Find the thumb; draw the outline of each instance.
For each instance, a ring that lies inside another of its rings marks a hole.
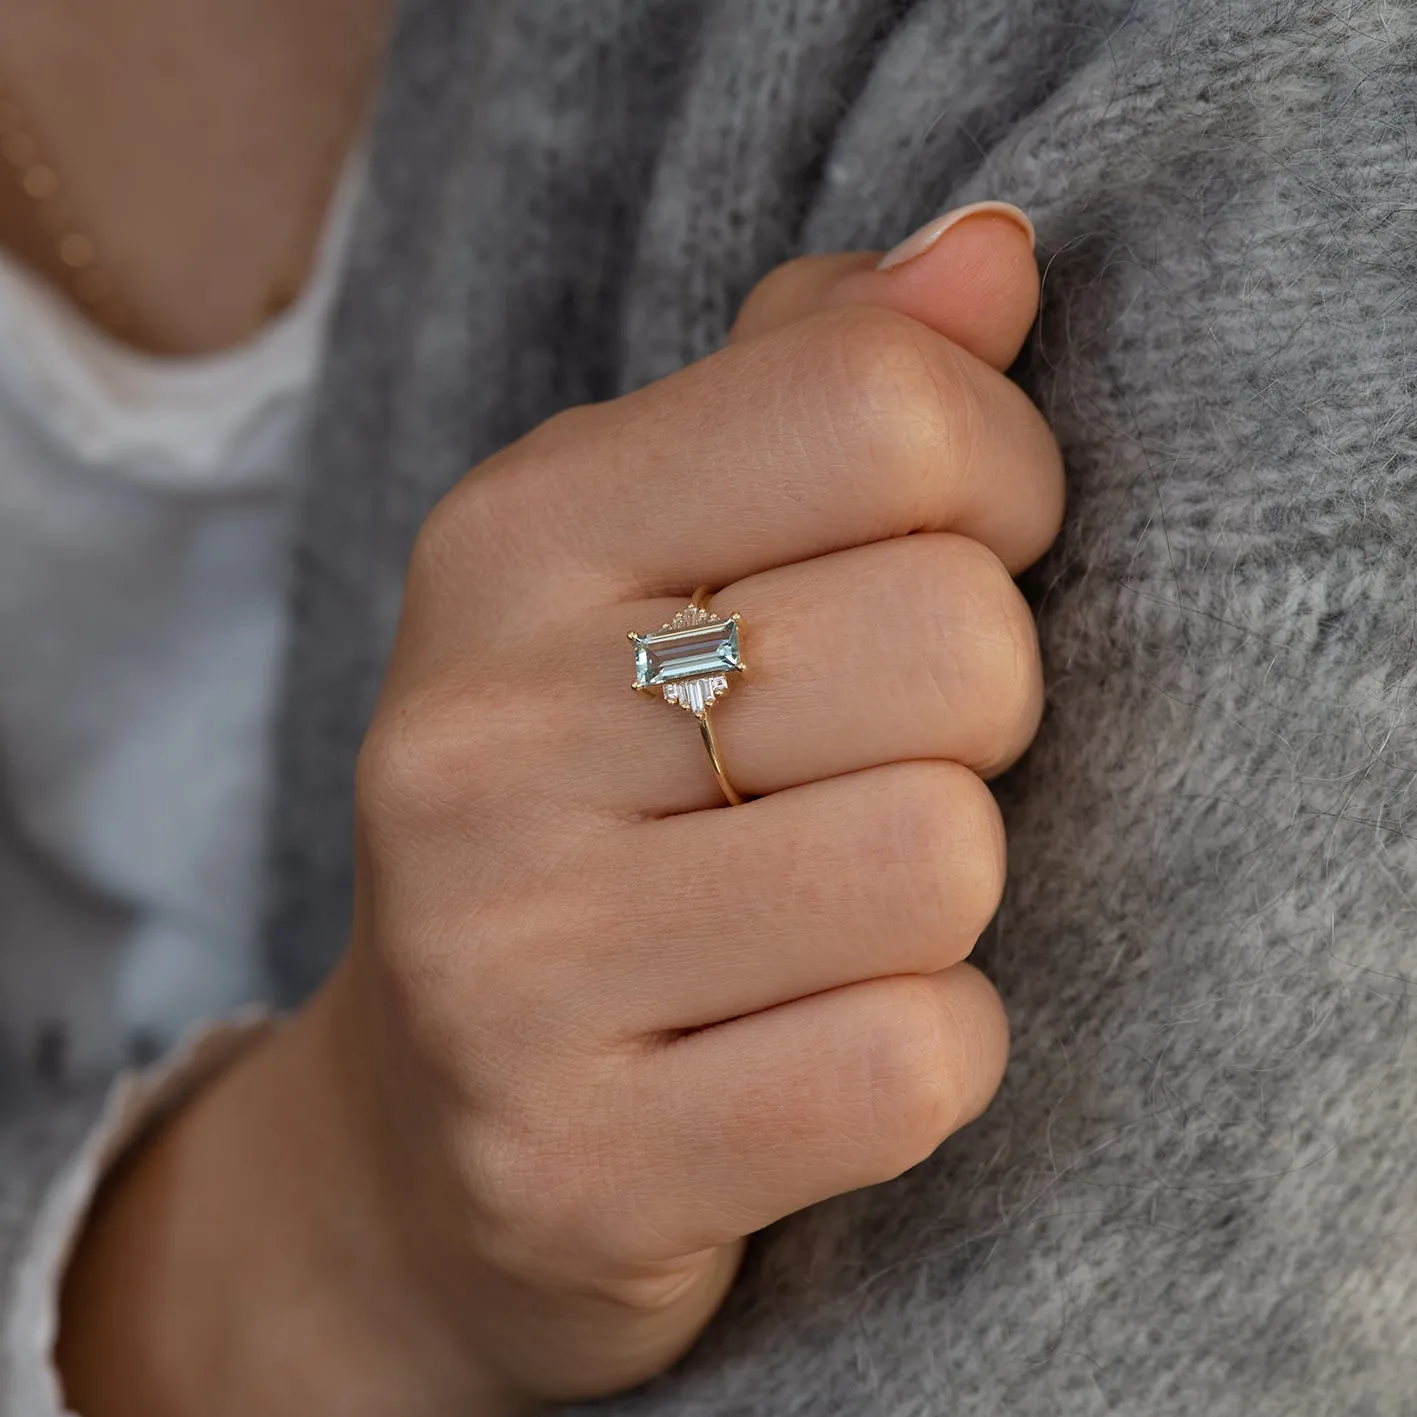
[[[913,317],[1002,371],[1015,360],[1037,312],[1040,291],[1032,224],[1021,210],[1006,202],[986,201],[957,208],[926,224],[883,257],[873,251],[799,257],[774,269],[750,292],[729,335],[730,343],[749,339],[816,312],[843,304],[877,304]]]

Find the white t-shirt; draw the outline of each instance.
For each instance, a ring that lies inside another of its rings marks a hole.
[[[258,932],[273,710],[285,632],[286,563],[300,478],[299,449],[364,165],[362,147],[351,154],[332,203],[312,275],[299,299],[248,344],[207,357],[148,357],[117,344],[15,263],[0,256],[0,1048],[23,1068],[77,1082],[168,1049],[186,1030],[263,994]],[[125,1078],[102,1127],[57,1186],[19,1281],[25,1297],[3,1342],[27,1412],[60,1411],[49,1358],[58,1272],[95,1180],[149,1100],[148,1085],[175,1071],[171,1062],[146,1079]],[[219,1029],[197,1044],[209,1054],[221,1047]]]
[[[297,302],[253,340],[231,351],[195,358],[149,357],[116,344],[27,272],[0,258],[0,798],[7,819],[0,823],[0,1043],[39,1068],[80,1077],[169,1045],[188,1023],[259,995],[262,980],[255,946],[272,706],[282,647],[287,544],[299,472],[297,448],[346,235],[360,163],[355,157],[344,174],[311,279]]]

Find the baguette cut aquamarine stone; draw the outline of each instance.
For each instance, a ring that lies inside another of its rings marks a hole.
[[[740,672],[742,668],[739,652],[739,632],[737,621],[730,619],[674,630],[663,630],[635,637],[636,688],[647,688]]]

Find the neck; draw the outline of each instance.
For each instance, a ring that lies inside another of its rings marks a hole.
[[[113,314],[91,308],[90,315],[132,344],[154,352],[189,355],[219,349],[245,340],[297,291],[306,279],[333,186],[365,114],[382,59],[389,0],[68,0],[19,0],[0,9],[0,86],[12,94],[42,162],[58,175],[67,227],[86,236],[112,284]],[[0,245],[75,299],[77,284],[37,206],[8,170],[0,170]]]

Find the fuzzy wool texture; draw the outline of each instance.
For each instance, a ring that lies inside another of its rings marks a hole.
[[[348,915],[350,774],[391,638],[405,559],[419,519],[465,469],[562,406],[635,388],[718,346],[745,292],[773,264],[802,250],[887,246],[940,209],[990,196],[1018,203],[1038,226],[1041,315],[1013,374],[1047,414],[1067,457],[1071,503],[1062,540],[1025,583],[1038,610],[1050,697],[1037,746],[997,787],[1010,831],[1010,887],[975,956],[1005,997],[1015,1037],[1007,1079],[990,1112],[899,1179],[810,1209],[756,1236],[741,1280],[698,1346],[662,1380],[584,1410],[627,1417],[975,1417],[1403,1416],[1417,1405],[1417,1082],[1409,1033],[1417,916],[1417,742],[1409,707],[1417,675],[1417,8],[1384,0],[919,0],[411,0],[403,6],[373,141],[372,166],[313,438],[283,728],[269,957],[287,1003],[309,991],[340,948]],[[41,1165],[4,1149],[0,1225],[20,1226]]]

